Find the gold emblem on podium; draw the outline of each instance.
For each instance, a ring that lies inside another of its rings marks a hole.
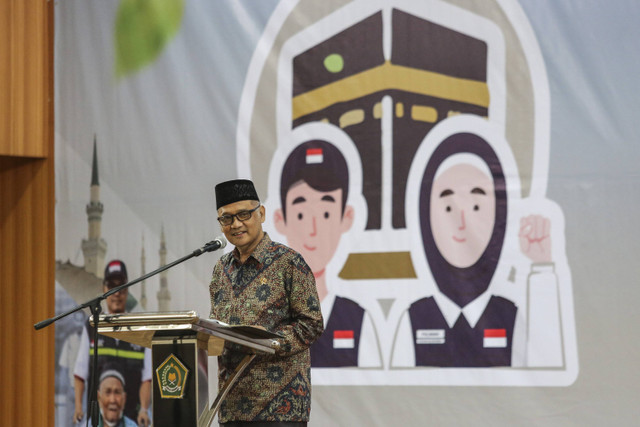
[[[184,395],[187,378],[189,371],[179,359],[174,354],[170,354],[164,362],[160,364],[156,370],[157,379],[160,393],[162,398],[182,399]]]

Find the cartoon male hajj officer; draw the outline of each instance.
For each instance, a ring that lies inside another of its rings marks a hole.
[[[327,277],[327,266],[334,256],[342,235],[352,227],[354,216],[354,207],[347,204],[349,188],[349,172],[346,158],[335,145],[320,139],[311,139],[298,144],[289,154],[284,164],[280,181],[281,208],[275,211],[274,224],[278,232],[286,236],[289,244],[303,255],[313,270],[325,320],[325,331],[322,337],[311,346],[311,367],[381,367],[380,355],[377,334],[370,315],[355,301],[329,291],[328,282],[337,281],[336,277]]]

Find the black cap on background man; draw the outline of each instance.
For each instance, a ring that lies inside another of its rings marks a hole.
[[[103,292],[106,292],[116,287],[124,284],[128,282],[128,278],[126,266],[121,260],[116,259],[109,262],[105,268],[103,284]],[[128,298],[129,298],[128,288],[125,288],[107,297],[106,302],[108,311],[112,314],[125,312],[132,308],[131,304],[127,307]]]
[[[128,282],[128,278],[126,266],[121,260],[116,260],[111,261],[106,265],[104,273],[104,284],[108,286],[117,286]]]

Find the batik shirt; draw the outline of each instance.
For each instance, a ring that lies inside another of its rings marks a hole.
[[[258,355],[243,373],[222,404],[218,415],[220,422],[237,421],[309,421],[311,399],[310,366],[309,347],[323,332],[323,321],[314,277],[309,267],[300,254],[283,245],[272,241],[266,233],[246,262],[241,263],[237,248],[221,257],[215,266],[210,286],[211,308],[210,317],[231,324],[260,325],[272,332],[281,334],[280,347],[274,355]],[[245,355],[235,345],[227,345],[223,353],[218,359],[220,388]]]

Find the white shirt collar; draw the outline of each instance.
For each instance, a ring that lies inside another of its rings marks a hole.
[[[335,302],[336,294],[329,292],[321,302],[321,310],[323,317],[323,323],[325,328],[327,327],[327,323],[329,318],[331,314],[332,309]]]
[[[461,308],[442,293],[438,292],[433,295],[435,300],[449,327],[452,328],[462,313],[471,327],[474,328],[485,309],[491,297],[490,293],[486,291],[485,292],[468,304],[463,308]]]

